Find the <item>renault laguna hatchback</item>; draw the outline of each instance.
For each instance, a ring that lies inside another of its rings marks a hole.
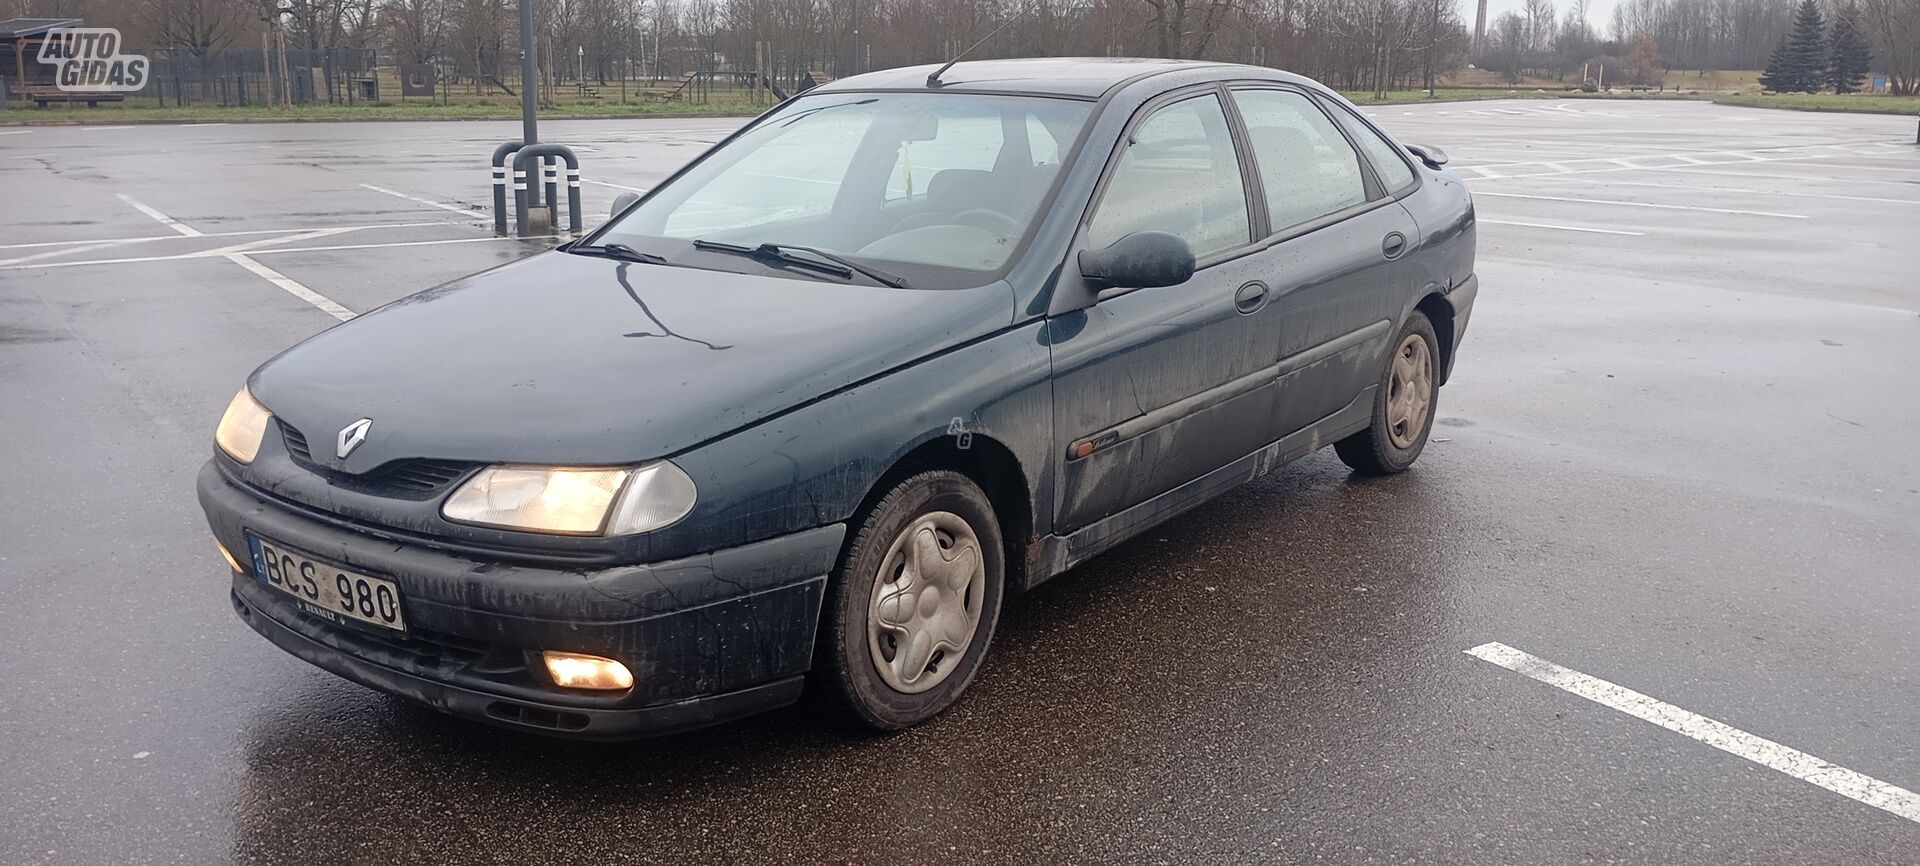
[[[1264,68],[1195,62],[1106,60],[987,61],[885,71],[840,80],[776,106],[573,243],[407,297],[313,337],[260,366],[230,401],[198,494],[232,572],[231,602],[242,620],[279,647],[336,675],[470,719],[552,735],[614,739],[684,730],[780,706],[816,689],[856,721],[885,730],[917,724],[954,704],[978,673],[1008,597],[1267,470],[1329,445],[1358,473],[1399,473],[1420,455],[1476,296],[1474,207],[1439,150],[1397,144],[1339,96],[1308,79]]]

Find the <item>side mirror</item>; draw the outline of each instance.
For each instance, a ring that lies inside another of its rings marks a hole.
[[[620,213],[639,200],[640,196],[633,192],[622,192],[614,199],[610,211],[610,217],[618,217]]]
[[[1440,169],[1449,162],[1449,156],[1437,146],[1425,145],[1405,144],[1405,149],[1429,167],[1436,170]]]
[[[1195,257],[1189,244],[1173,234],[1155,231],[1141,231],[1124,236],[1103,250],[1083,250],[1078,257],[1081,274],[1101,288],[1132,289],[1178,285],[1187,281],[1195,271]]]

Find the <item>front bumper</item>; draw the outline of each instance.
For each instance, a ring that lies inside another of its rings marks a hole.
[[[670,562],[606,568],[533,566],[442,550],[383,528],[358,525],[267,496],[239,481],[216,459],[200,472],[197,491],[215,537],[245,562],[248,532],[395,582],[401,590],[407,635],[339,625],[298,610],[291,597],[244,573],[233,574],[232,600],[242,620],[285,651],[343,677],[469,719],[540,733],[591,739],[619,739],[669,733],[724,721],[795,701],[810,660],[824,586],[846,530],[838,524]],[[542,648],[589,653],[623,661],[634,673],[635,688],[615,695],[553,687],[536,657]]]

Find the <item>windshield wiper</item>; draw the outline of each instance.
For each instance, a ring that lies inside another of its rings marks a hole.
[[[666,258],[657,254],[641,251],[623,243],[608,243],[600,245],[583,245],[567,247],[567,252],[576,254],[597,256],[625,261],[665,265],[670,263]]]
[[[754,247],[722,242],[697,239],[692,242],[696,249],[735,254],[836,275],[844,279],[858,273],[878,283],[893,288],[909,288],[908,283],[899,276],[855,262],[837,254],[810,246],[767,242]],[[797,252],[815,255],[819,260],[793,254]]]

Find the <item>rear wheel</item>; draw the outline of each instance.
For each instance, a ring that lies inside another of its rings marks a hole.
[[[899,483],[868,511],[860,521],[829,584],[816,681],[851,718],[870,728],[893,731],[919,723],[953,705],[976,674],[997,622],[1005,571],[1003,540],[991,504],[979,487],[960,473],[942,470],[917,474]]]
[[[1336,452],[1342,461],[1358,472],[1374,475],[1396,474],[1410,467],[1422,452],[1434,419],[1437,400],[1438,342],[1431,323],[1425,315],[1417,312],[1411,315],[1399,334],[1376,389],[1371,422],[1366,429],[1335,443]]]

